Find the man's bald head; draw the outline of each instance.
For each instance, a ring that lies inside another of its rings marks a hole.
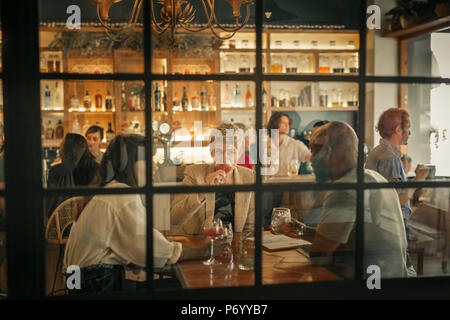
[[[355,132],[352,127],[345,123],[338,121],[334,121],[320,127],[311,137],[310,145],[313,157],[325,157],[327,161],[325,161],[332,173],[334,180],[338,179],[352,169],[356,167],[357,163],[358,143],[358,139]]]

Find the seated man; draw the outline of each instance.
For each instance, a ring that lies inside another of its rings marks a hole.
[[[221,218],[223,222],[231,222],[236,233],[245,230],[253,230],[254,222],[254,194],[250,192],[232,192],[228,193],[204,193],[178,194],[174,196],[171,207],[171,234],[201,234],[203,226],[206,220],[211,220],[216,217]],[[224,123],[217,128],[216,136],[212,136],[210,144],[211,155],[215,162],[211,164],[196,164],[186,167],[184,174],[183,185],[208,185],[212,186],[219,185],[249,184],[254,183],[254,172],[247,168],[236,165],[239,154],[237,149],[243,144],[238,139],[243,136],[235,133],[240,131],[234,124]]]
[[[407,276],[406,257],[406,237],[400,205],[395,189],[388,188],[366,191],[364,195],[364,232],[365,238],[364,249],[364,269],[373,264],[379,266],[382,278],[393,277],[403,277]],[[310,254],[313,263],[329,266],[331,270],[345,278],[353,278],[355,261],[356,195],[356,190],[336,190],[327,192],[324,199],[322,215],[316,231]],[[347,183],[356,181],[357,154],[358,140],[356,134],[350,126],[342,122],[331,122],[314,133],[311,140],[312,164],[318,182],[330,181]],[[388,182],[381,175],[374,171],[365,169],[364,176],[366,182]]]

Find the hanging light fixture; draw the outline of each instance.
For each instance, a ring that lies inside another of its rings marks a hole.
[[[171,34],[171,40],[174,41],[176,28],[183,29],[189,32],[199,32],[209,28],[216,37],[222,40],[230,39],[238,31],[246,25],[250,16],[250,8],[253,3],[253,0],[225,0],[232,8],[233,12],[232,16],[234,23],[230,26],[224,26],[218,21],[215,10],[215,0],[200,0],[206,20],[205,25],[198,27],[191,26],[192,22],[196,19],[196,11],[190,0],[150,0],[151,18],[152,28],[156,34],[162,34],[169,30]],[[142,5],[143,0],[135,0],[128,22],[124,26],[118,27],[110,24],[109,10],[114,3],[120,2],[123,0],[91,0],[96,4],[98,20],[106,30],[106,32],[111,39],[118,42],[122,41],[128,38],[135,29]],[[245,18],[241,19],[241,6],[245,6],[246,10]],[[161,7],[158,18],[155,9],[156,4]],[[220,35],[223,31],[226,35]]]

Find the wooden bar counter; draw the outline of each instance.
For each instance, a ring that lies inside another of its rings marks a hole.
[[[250,286],[254,285],[254,271],[246,271],[238,269],[238,261],[237,252],[239,235],[236,233],[230,250],[215,259],[223,263],[219,265],[209,266],[203,264],[203,260],[183,261],[175,265],[177,276],[184,288],[197,288],[220,287],[243,286]],[[310,261],[306,254],[303,254],[294,249],[271,252],[263,250],[262,257],[262,284],[275,284],[339,280],[340,278],[323,267],[311,265]],[[207,240],[204,236],[178,236],[174,237],[169,237],[170,240],[182,242],[184,246],[197,246]]]

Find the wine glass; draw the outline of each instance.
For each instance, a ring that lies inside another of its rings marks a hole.
[[[203,228],[203,234],[210,237],[211,239],[211,254],[209,259],[204,261],[203,262],[204,265],[214,265],[221,264],[220,261],[215,260],[213,251],[214,249],[214,242],[215,238],[223,234],[224,233],[222,221],[219,219],[215,219],[211,220],[206,220],[204,225]]]
[[[231,222],[228,222],[223,224],[223,238],[225,242],[230,247],[233,240],[233,227]]]
[[[272,216],[271,221],[270,228],[272,233],[275,234],[283,234],[283,225],[288,222],[291,221],[291,216],[290,209],[288,208],[273,208]]]
[[[289,162],[288,169],[288,176],[293,177],[298,175],[298,173],[300,166],[300,161],[297,159],[293,159]]]

